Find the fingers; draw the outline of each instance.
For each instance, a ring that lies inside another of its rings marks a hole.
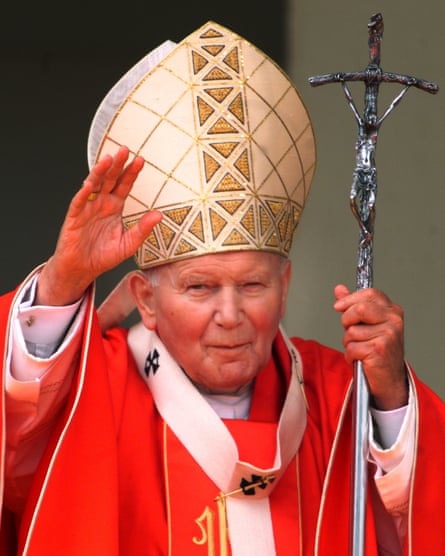
[[[128,190],[133,184],[143,165],[143,160],[140,156],[133,159],[125,168],[129,155],[129,151],[127,147],[120,147],[116,154],[115,154],[111,165],[102,179],[101,188],[101,193],[110,193],[117,194],[117,191],[121,183],[126,183],[124,190],[128,192]]]
[[[126,198],[144,165],[144,159],[139,156],[133,159],[127,166],[121,174],[115,184],[114,189],[112,189],[112,193],[123,199]]]
[[[341,321],[344,328],[343,343],[345,350],[345,357],[350,362],[357,360],[372,362],[372,366],[383,368],[388,367],[400,367],[403,354],[404,317],[402,308],[390,300],[384,293],[372,288],[366,289],[351,293],[346,293],[346,288],[338,287],[336,291],[337,298],[334,305],[335,309],[341,313]]]
[[[372,288],[368,288],[356,291],[351,293],[346,286],[339,285],[334,288],[334,294],[336,299],[334,305],[334,309],[340,313],[344,313],[352,308],[355,312],[359,313],[365,310],[368,303],[370,307],[378,308],[379,307],[399,307],[389,299],[389,297],[379,290]]]
[[[341,321],[345,331],[344,343],[346,344],[351,341],[366,341],[366,339],[383,334],[392,330],[399,334],[403,329],[403,311],[401,307],[391,301],[386,295],[379,291],[371,288],[344,295],[336,300],[334,307],[337,311],[342,312]]]
[[[98,192],[102,190],[103,181],[108,173],[115,162],[116,158],[111,155],[106,155],[97,162],[93,167],[88,175],[84,181],[84,185],[89,184],[92,191]],[[124,152],[123,151],[119,158],[123,156]],[[118,151],[119,156],[120,151]]]
[[[365,360],[370,358],[374,361],[380,360],[384,363],[394,351],[401,352],[403,349],[403,332],[401,328],[393,323],[384,323],[376,325],[366,325],[362,324],[348,328],[344,333],[343,342],[345,349],[345,355],[348,361]]]
[[[343,342],[345,359],[350,363],[357,361],[362,361],[370,390],[376,407],[391,409],[403,405],[406,401],[407,393],[404,360],[404,318],[403,309],[392,301],[382,292],[373,288],[364,289],[350,293],[346,286],[340,285],[334,289],[335,299],[334,308],[341,313],[341,321],[344,328]]]
[[[144,161],[142,157],[136,157],[126,166],[129,156],[129,149],[122,145],[114,155],[106,155],[96,163],[83,183],[83,190],[82,200],[94,201],[100,194],[112,194],[124,199],[127,195],[144,165]]]

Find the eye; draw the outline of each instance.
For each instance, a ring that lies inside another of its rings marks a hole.
[[[211,284],[199,282],[194,282],[187,284],[186,291],[190,296],[197,297],[203,297],[210,294],[213,288]]]
[[[262,290],[265,288],[265,284],[259,281],[250,281],[243,284],[243,289],[248,292],[257,292]]]
[[[207,289],[209,287],[205,284],[200,283],[198,284],[191,284],[187,286],[187,289],[190,290],[195,291],[199,291]]]

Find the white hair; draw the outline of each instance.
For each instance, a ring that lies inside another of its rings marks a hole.
[[[160,285],[160,268],[159,266],[157,267],[150,268],[142,271],[146,278],[150,283],[153,288]]]

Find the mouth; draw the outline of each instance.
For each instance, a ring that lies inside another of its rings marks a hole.
[[[209,347],[214,348],[231,349],[235,349],[244,347],[250,343],[251,342],[245,341],[237,341],[236,343],[234,342],[219,343],[209,344]]]
[[[245,342],[247,343],[227,344],[213,344],[208,346],[209,350],[214,350],[218,352],[226,353],[231,354],[235,354],[244,350],[248,347],[249,343]]]

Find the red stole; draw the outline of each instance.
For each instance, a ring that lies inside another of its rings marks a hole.
[[[224,496],[200,468],[169,428],[164,423],[163,442],[169,534],[172,555],[230,556],[230,542],[225,513]],[[249,420],[224,420],[237,444],[241,460],[248,461],[256,466],[266,468],[271,467],[275,453],[277,424],[281,407],[280,400],[284,399],[285,391],[284,378],[278,373],[272,360],[268,366],[257,378]],[[277,553],[281,556],[299,556],[299,488],[295,461],[294,459],[270,496],[272,517]],[[285,370],[289,375],[289,367]]]

